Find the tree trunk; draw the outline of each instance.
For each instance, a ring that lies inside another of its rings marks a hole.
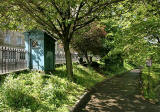
[[[73,70],[72,63],[72,59],[69,46],[69,42],[65,42],[64,45],[64,49],[66,61],[67,75],[69,79],[73,80]]]

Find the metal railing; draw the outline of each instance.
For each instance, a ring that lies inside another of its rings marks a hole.
[[[26,69],[27,68],[27,64],[25,59],[25,55],[26,53],[24,49],[11,48],[7,47],[0,46],[0,74],[11,73],[9,72],[19,71],[23,69]]]
[[[0,74],[4,74],[16,71],[20,71],[26,69],[27,69],[27,63],[25,55],[26,55],[26,51],[24,49],[20,49],[7,47],[0,46]],[[64,52],[63,54],[57,54],[59,53],[55,54],[56,57],[55,64],[65,64],[66,62],[65,56]],[[77,62],[78,61],[78,57],[77,54],[72,54],[72,60],[73,62]]]
[[[65,54],[57,54],[59,53],[55,54],[56,58],[55,60],[55,64],[65,64],[66,63]],[[78,58],[77,54],[71,54],[72,56],[72,62],[78,62]]]

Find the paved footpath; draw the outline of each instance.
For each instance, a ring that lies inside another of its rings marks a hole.
[[[143,100],[143,97],[139,94],[138,89],[138,76],[139,70],[134,70],[120,77],[116,77],[111,80],[104,82],[101,86],[97,88],[95,93],[91,96],[91,99],[86,106],[81,112],[160,112],[160,104],[153,104]]]

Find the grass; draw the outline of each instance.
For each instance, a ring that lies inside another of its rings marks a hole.
[[[160,64],[153,64],[153,65],[150,69],[150,74],[149,74],[148,69],[149,68],[145,67],[142,72],[142,74],[143,86],[142,91],[145,97],[145,98],[150,99],[157,100],[157,99],[160,94],[159,95],[160,91]]]
[[[3,77],[0,77],[0,112],[53,112],[68,112],[69,107],[74,105],[75,101],[87,90],[85,89],[89,89],[92,87],[97,83],[102,81],[107,77],[105,77],[97,72],[91,68],[86,68],[79,65],[74,64],[74,73],[76,78],[76,82],[72,82],[66,78],[66,72],[64,71],[65,67],[63,66],[56,68],[56,72],[52,74],[46,74],[35,72],[21,73],[17,75],[18,74],[11,74],[7,76]]]
[[[117,64],[107,67],[105,67],[105,63],[101,62],[98,62],[101,66],[102,69],[104,69],[103,72],[103,74],[105,74],[109,76],[110,77],[114,76],[115,75],[120,75],[124,73],[133,69],[134,69],[134,66],[133,66],[127,63],[129,62],[125,61],[123,62],[123,66],[119,64]]]

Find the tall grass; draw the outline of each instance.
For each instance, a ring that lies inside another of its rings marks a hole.
[[[150,68],[150,72],[149,74],[149,69],[146,67],[144,68],[142,72],[142,76],[143,86],[142,91],[145,97],[145,98],[150,99],[157,100],[157,99],[160,94],[159,95],[160,91],[160,65],[158,64],[152,64],[154,65]]]
[[[77,80],[75,82],[71,82],[69,79],[68,81],[65,70],[65,67],[63,66],[56,68],[56,71],[52,74],[46,74],[34,72],[24,73],[19,74],[19,75],[15,74],[11,74],[5,77],[1,77],[0,90],[0,112],[68,112],[68,108],[73,105],[78,98],[83,94],[85,90],[90,88],[94,86],[96,83],[101,81],[105,79],[105,77],[100,74],[92,69],[93,68],[86,68],[79,65],[74,65],[74,70],[75,76]]]

